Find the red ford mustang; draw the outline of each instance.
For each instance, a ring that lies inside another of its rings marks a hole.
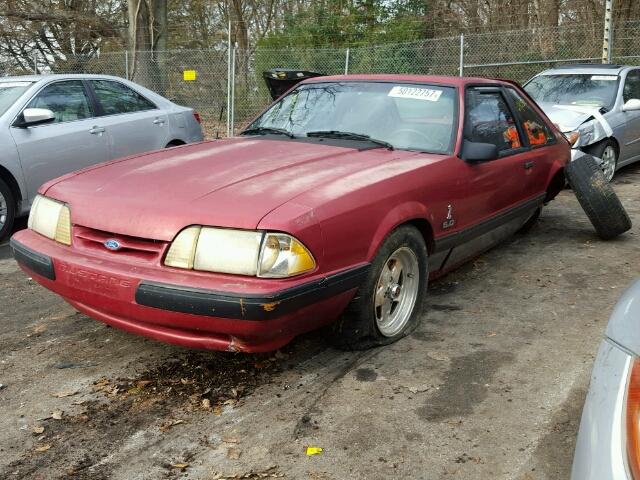
[[[301,83],[262,113],[240,136],[140,155],[86,169],[44,184],[31,211],[28,229],[15,234],[10,242],[16,259],[28,274],[85,314],[117,328],[172,343],[198,348],[253,352],[277,349],[299,334],[329,324],[334,340],[344,348],[364,348],[394,342],[414,329],[422,312],[428,278],[443,274],[535,221],[543,204],[551,200],[564,186],[564,167],[570,159],[569,143],[519,87],[509,82],[485,79],[425,76],[371,75],[314,78]]]

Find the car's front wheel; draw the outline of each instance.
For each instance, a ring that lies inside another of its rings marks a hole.
[[[0,178],[0,241],[4,239],[12,230],[15,218],[16,208],[14,199],[11,191],[7,184]]]
[[[418,229],[409,225],[398,227],[389,235],[380,248],[373,262],[367,278],[341,318],[333,325],[331,333],[333,343],[340,348],[351,350],[359,350],[392,343],[405,336],[417,327],[422,311],[428,279],[428,255],[424,240]]]
[[[600,168],[602,169],[604,176],[607,182],[611,182],[616,172],[618,156],[617,144],[611,139],[606,139],[591,146],[584,147],[585,152],[599,159]]]

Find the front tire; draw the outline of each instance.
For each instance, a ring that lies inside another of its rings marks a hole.
[[[12,230],[15,219],[16,207],[15,200],[11,191],[7,184],[0,178],[0,241],[6,238]]]
[[[618,150],[617,145],[613,139],[606,139],[599,142],[594,145],[588,146],[583,149],[585,152],[601,160],[600,167],[607,182],[611,182],[616,172],[618,156]]]
[[[366,279],[340,319],[331,327],[331,342],[339,348],[347,350],[360,350],[392,343],[409,334],[418,326],[423,307],[428,280],[428,253],[423,237],[417,228],[406,224],[393,231],[382,244],[372,264]]]

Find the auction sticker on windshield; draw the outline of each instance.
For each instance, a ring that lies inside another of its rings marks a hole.
[[[597,80],[606,81],[615,81],[619,78],[618,77],[614,75],[592,75],[590,80],[599,81]]]
[[[389,91],[388,96],[392,97],[414,99],[430,101],[437,102],[442,94],[442,90],[437,90],[433,89],[403,86],[395,86]]]

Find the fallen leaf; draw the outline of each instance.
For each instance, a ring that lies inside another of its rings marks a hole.
[[[489,337],[493,337],[497,335],[497,333],[495,332],[491,332],[486,336]]]
[[[229,459],[233,459],[235,460],[239,459],[242,453],[243,452],[239,449],[234,447],[232,447],[227,450],[227,456]]]
[[[322,453],[324,448],[318,447],[307,446],[306,449],[306,455],[309,456],[317,455]]]
[[[185,423],[184,422],[184,420],[175,420],[162,424],[159,428],[162,432],[166,432],[167,431],[174,426]]]
[[[33,332],[35,334],[39,334],[44,333],[47,329],[47,325],[45,324],[39,324],[34,327]]]
[[[72,396],[77,394],[78,392],[79,391],[75,391],[69,390],[71,391],[63,391],[49,394],[53,397],[58,398],[62,398]]]
[[[52,418],[56,420],[61,420],[63,415],[63,411],[57,409],[52,412],[51,417]]]
[[[205,398],[205,399],[202,400],[202,408],[206,409],[210,409],[211,407],[211,405],[210,400]]]
[[[212,413],[217,416],[221,416],[223,412],[223,410],[221,406],[217,406],[213,408]]]
[[[44,452],[52,448],[52,445],[50,444],[46,444],[35,448],[35,451],[38,452]]]
[[[238,444],[239,442],[239,440],[235,437],[223,437],[222,440],[225,443]]]
[[[171,465],[172,468],[184,470],[190,465],[187,463],[177,463]]]
[[[44,432],[45,428],[42,426],[37,426],[37,425],[32,427],[32,432],[35,434],[41,434]]]

